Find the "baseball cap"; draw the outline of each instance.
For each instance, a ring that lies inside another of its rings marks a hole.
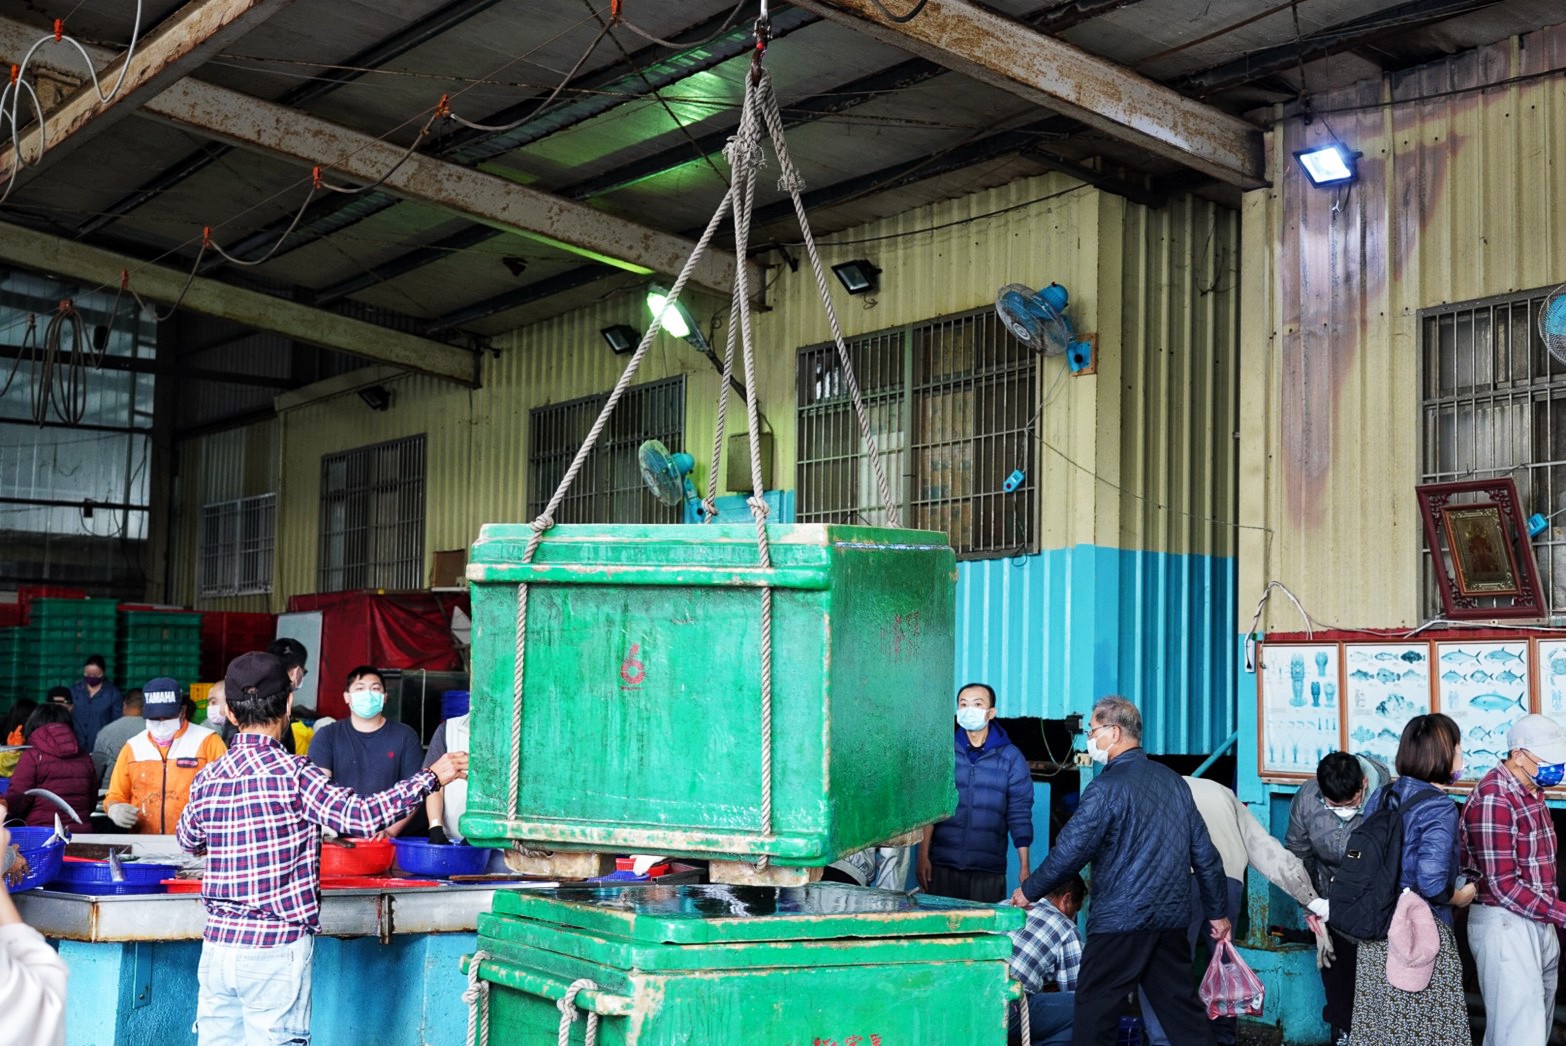
[[[1543,715],[1529,714],[1512,724],[1507,733],[1508,748],[1513,751],[1524,749],[1531,753],[1541,764],[1550,765],[1566,762],[1566,727]]]
[[[263,696],[269,696],[289,690],[292,685],[283,663],[277,656],[263,652],[248,652],[237,657],[229,665],[225,675],[225,691],[227,700],[232,701],[243,691],[253,689]]]
[[[1412,891],[1405,889],[1402,893],[1388,930],[1386,976],[1389,985],[1407,992],[1421,992],[1429,985],[1440,946],[1440,937],[1429,904]]]
[[[142,714],[143,718],[149,720],[163,720],[175,718],[179,715],[182,703],[178,681],[168,677],[160,677],[148,681],[143,688],[144,702]]]

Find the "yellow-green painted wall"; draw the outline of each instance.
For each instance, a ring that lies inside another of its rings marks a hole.
[[[1239,217],[1218,205],[1187,197],[1153,210],[1056,175],[1045,175],[913,211],[822,239],[823,264],[867,256],[884,270],[874,305],[846,295],[829,276],[842,329],[848,337],[990,305],[1001,284],[1063,282],[1070,290],[1077,329],[1098,332],[1099,374],[1058,379],[1065,361],[1044,360],[1040,391],[1054,393],[1038,425],[1042,440],[1033,490],[1040,499],[1042,548],[1102,547],[1231,556],[1231,529],[1211,521],[1233,519]],[[640,295],[626,293],[497,339],[498,353],[483,360],[483,387],[473,390],[375,368],[283,396],[269,436],[246,434],[245,447],[272,442],[279,498],[277,572],[271,608],[281,609],[290,595],[315,591],[320,456],[420,432],[427,434],[427,553],[467,546],[484,522],[521,521],[526,511],[529,410],[610,389],[627,359],[611,354],[597,332],[610,323],[647,324]],[[796,352],[831,337],[813,277],[804,263],[799,272],[779,271],[755,327],[762,406],[777,434],[777,485],[793,488]],[[635,381],[687,375],[687,443],[704,484],[713,428],[717,376],[706,360],[681,341],[661,334]],[[174,598],[194,599],[195,530],[190,518],[220,485],[201,477],[182,486],[175,558],[186,561]],[[189,462],[232,461],[237,435],[228,433],[180,444],[187,471],[205,475]],[[357,388],[377,382],[393,390],[391,410],[372,412],[356,397]],[[689,302],[698,318],[727,313],[726,303],[702,296]],[[731,405],[730,432],[743,428],[743,413]]]
[[[1352,192],[1310,188],[1298,172],[1291,154],[1328,137],[1324,122],[1286,121],[1273,133],[1269,151],[1273,188],[1248,193],[1243,209],[1243,380],[1241,390],[1241,516],[1252,529],[1242,530],[1239,623],[1243,630],[1268,580],[1285,583],[1319,622],[1351,627],[1408,627],[1421,621],[1426,563],[1415,496],[1422,449],[1418,311],[1423,308],[1561,283],[1566,277],[1566,83],[1566,27],[1555,27],[1461,55],[1418,71],[1314,99],[1338,137],[1364,154]],[[1263,626],[1291,631],[1305,627],[1293,607],[1274,599]]]

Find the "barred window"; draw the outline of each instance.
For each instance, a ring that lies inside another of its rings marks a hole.
[[[557,523],[680,523],[683,506],[665,506],[650,494],[641,476],[637,453],[644,440],[659,439],[672,451],[688,450],[684,445],[685,379],[681,376],[632,387],[623,395],[599,440],[555,515]],[[546,506],[608,398],[607,393],[533,409],[530,414],[529,515],[535,518]]]
[[[1420,311],[1424,423],[1423,476],[1425,482],[1514,478],[1524,516],[1537,511],[1547,516],[1566,507],[1566,366],[1551,358],[1537,332],[1538,312],[1551,290],[1543,289]],[[1533,542],[1546,601],[1553,612],[1566,611],[1566,518],[1565,514]],[[1432,616],[1439,611],[1439,597],[1427,575],[1426,601]]]
[[[1036,501],[1029,486],[1009,495],[1002,486],[1014,469],[1032,475],[1035,455],[1030,425],[1037,407],[1038,356],[1011,336],[990,308],[852,338],[847,346],[886,473],[892,500],[899,505],[905,526],[946,532],[960,557],[979,558],[1037,550]],[[886,521],[874,475],[833,343],[803,348],[798,359],[797,518],[802,522],[859,522],[882,526]]]
[[[424,563],[426,436],[421,434],[322,457],[320,530],[319,591],[338,591],[371,588],[395,590],[422,588]]]
[[[204,597],[215,597],[270,593],[272,589],[276,501],[275,493],[209,504],[201,509],[199,548],[199,594]]]

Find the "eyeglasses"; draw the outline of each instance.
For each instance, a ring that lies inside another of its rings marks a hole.
[[[1090,738],[1094,736],[1098,731],[1106,729],[1112,728],[1117,724],[1100,724],[1102,725],[1095,726],[1086,731],[1085,736]]]

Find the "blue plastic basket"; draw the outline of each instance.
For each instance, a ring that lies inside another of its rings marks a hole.
[[[48,889],[82,894],[110,896],[158,893],[167,892],[162,880],[175,877],[178,871],[177,865],[134,862],[121,864],[125,879],[117,882],[113,879],[107,861],[95,861],[81,862],[62,862],[57,875],[48,883]]]
[[[11,839],[28,863],[29,870],[18,886],[11,888],[13,894],[42,886],[56,875],[62,864],[66,845],[66,840],[56,839],[49,841],[54,834],[53,828],[41,827],[17,827],[8,829]]]
[[[397,865],[410,876],[441,878],[453,875],[476,875],[485,872],[492,849],[460,845],[435,845],[423,840],[393,838]]]

